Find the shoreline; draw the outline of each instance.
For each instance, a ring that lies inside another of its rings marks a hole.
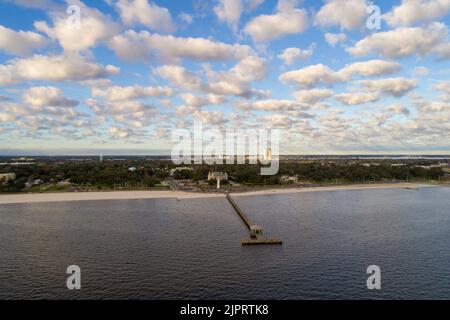
[[[225,197],[225,193],[203,193],[176,191],[112,191],[108,192],[90,192],[70,193],[66,192],[58,193],[41,193],[19,194],[10,194],[0,195],[0,204],[23,204],[34,203],[57,202],[90,201],[115,200],[134,200],[157,199],[196,199]],[[427,187],[435,187],[440,185],[423,184],[417,183],[398,183],[394,184],[381,184],[365,185],[359,184],[340,186],[303,187],[282,189],[272,189],[253,191],[230,193],[236,197],[264,195],[285,194],[309,192],[337,191],[342,190],[365,190],[388,189],[415,189]]]

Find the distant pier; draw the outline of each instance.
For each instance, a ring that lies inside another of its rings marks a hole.
[[[252,223],[245,214],[235,201],[233,200],[231,196],[227,193],[226,197],[227,199],[240,217],[249,230],[250,234],[250,239],[246,240],[242,240],[242,246],[253,245],[282,245],[282,240],[277,238],[266,238],[262,237],[262,227]]]

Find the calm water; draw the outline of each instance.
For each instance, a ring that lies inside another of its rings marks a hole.
[[[284,245],[271,247],[241,247],[240,240],[249,236],[247,230],[225,199],[101,201],[0,206],[0,299],[22,298],[41,299],[81,298],[156,299],[283,299],[401,298],[450,299],[450,188],[426,188],[419,191],[397,190],[338,191],[264,196],[248,196],[235,198],[251,219],[264,227],[266,234],[283,237]],[[68,291],[65,286],[67,265],[78,264],[82,270],[82,291]],[[366,267],[373,264],[380,266],[382,271],[382,291],[374,292],[366,288]]]

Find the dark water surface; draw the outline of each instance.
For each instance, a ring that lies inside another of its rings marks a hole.
[[[195,199],[178,201],[174,199],[154,200],[127,200],[8,205],[0,206],[0,299],[61,299],[90,298],[111,299],[341,299],[345,298],[450,299],[450,188],[426,188],[416,191],[398,189],[318,192],[279,195],[234,197],[253,222],[263,226],[266,235],[281,236],[284,246],[242,247],[239,240],[248,237],[248,232],[225,198]],[[70,292],[66,287],[66,267],[74,264],[81,267],[82,290]],[[380,266],[382,273],[382,291],[369,291],[366,286],[367,267],[374,264]]]

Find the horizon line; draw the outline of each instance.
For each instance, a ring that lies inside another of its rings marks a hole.
[[[293,153],[291,154],[280,154],[279,157],[297,156],[312,157],[322,156],[341,157],[362,157],[367,156],[390,157],[395,157],[393,156],[402,157],[450,157],[450,153],[435,154],[431,153],[366,153],[368,154],[360,153],[350,153],[346,154],[328,153],[315,153],[305,154],[299,153],[295,154]],[[104,154],[98,153],[100,154],[0,154],[0,158],[9,157],[78,157],[149,157],[170,157],[171,154],[124,154]],[[191,155],[192,158],[200,156],[204,158],[214,157],[213,156],[197,155]],[[249,155],[250,154],[243,156],[248,157],[261,156],[256,154]],[[224,155],[221,157],[230,157],[231,155]],[[233,155],[235,158],[242,155]]]

